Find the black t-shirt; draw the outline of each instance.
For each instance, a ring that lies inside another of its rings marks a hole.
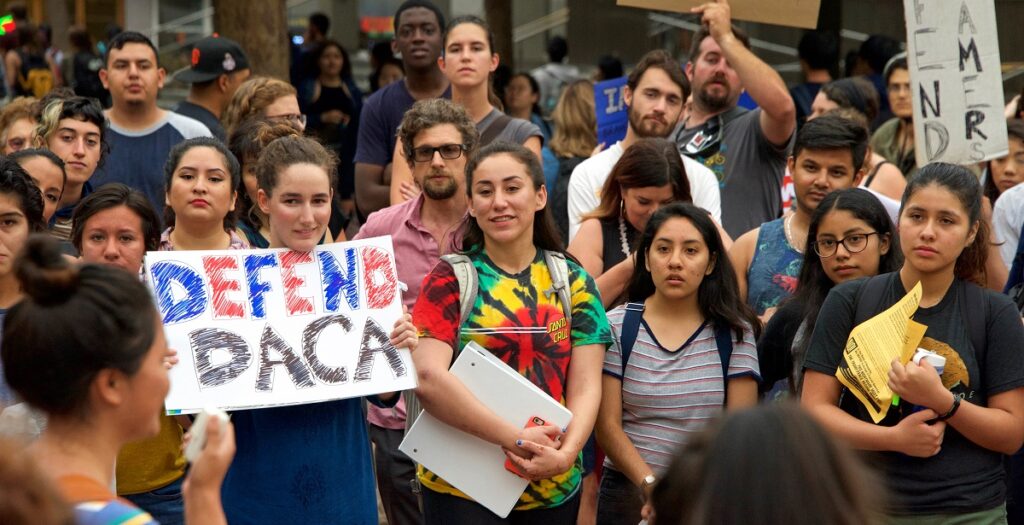
[[[787,300],[782,303],[766,325],[757,343],[758,361],[762,379],[759,388],[762,394],[770,392],[780,393],[788,391],[790,387],[789,380],[794,369],[793,348],[795,342],[795,336],[804,320],[804,304],[793,300]]]
[[[942,378],[945,385],[968,402],[985,407],[990,396],[1024,386],[1024,327],[1015,305],[1005,296],[986,290],[983,295],[988,304],[985,323],[987,338],[985,355],[979,355],[973,347],[965,318],[965,289],[972,284],[956,280],[937,306],[917,309],[914,320],[928,327],[920,346],[944,356],[947,360]],[[956,514],[988,510],[1005,502],[1004,470],[1000,453],[985,449],[969,441],[951,426],[947,425],[940,453],[930,458],[917,458],[894,452],[870,453],[867,458],[877,464],[887,476],[892,514]],[[843,357],[845,344],[854,323],[857,293],[864,280],[838,285],[830,292],[821,309],[804,364],[805,368],[833,376]],[[884,275],[887,280],[881,303],[872,315],[889,307],[906,294],[898,273]],[[856,397],[844,391],[839,404],[842,409],[863,421],[872,421]],[[881,425],[893,426],[915,408],[908,403],[901,403],[899,407],[892,407]]]

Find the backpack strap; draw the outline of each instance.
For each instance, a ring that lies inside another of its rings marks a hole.
[[[621,366],[622,375],[624,378],[627,364],[637,337],[644,307],[643,303],[630,302],[625,304],[625,314],[620,335],[620,342],[619,346],[622,368]]]
[[[488,125],[486,129],[481,132],[479,142],[480,146],[489,144],[495,140],[514,119],[506,114],[500,113],[498,117]]]
[[[959,282],[963,290],[963,294],[960,301],[962,316],[965,321],[969,336],[980,367],[984,371],[987,352],[987,321],[989,317],[989,302],[985,297],[985,290],[979,286],[965,282]],[[954,281],[955,285],[959,281]]]
[[[545,295],[550,296],[555,293],[561,303],[566,321],[571,325],[572,315],[572,304],[568,263],[564,253],[547,250],[543,250],[544,260],[552,279],[552,288],[544,291]]]
[[[459,295],[460,311],[459,324],[467,319],[473,307],[479,286],[477,272],[470,259],[467,255],[455,253],[451,254],[442,255],[441,259],[446,262],[452,267],[459,286]]]
[[[716,344],[723,370],[723,406],[727,400],[729,374],[728,373],[731,355],[733,349],[732,330],[727,326],[722,327],[715,327],[715,334]]]

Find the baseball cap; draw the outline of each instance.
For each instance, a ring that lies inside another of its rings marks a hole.
[[[242,48],[235,41],[215,35],[201,39],[194,46],[191,53],[191,66],[175,72],[174,79],[190,84],[207,82],[215,79],[221,75],[250,68],[249,62]]]

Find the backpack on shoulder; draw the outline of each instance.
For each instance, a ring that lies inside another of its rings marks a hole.
[[[479,289],[479,279],[476,269],[471,260],[467,255],[455,253],[441,256],[441,260],[448,263],[452,268],[458,282],[460,310],[459,321],[460,325],[470,314],[474,306]],[[565,318],[571,328],[572,320],[572,304],[569,280],[569,269],[565,254],[547,250],[542,250],[545,262],[552,279],[552,288],[543,292],[548,296],[557,295],[562,307]],[[408,431],[422,410],[418,401],[412,391],[407,391],[403,394],[406,404],[406,431]],[[458,357],[461,348],[453,348],[453,362]]]
[[[626,367],[637,337],[644,307],[644,303],[631,302],[625,304],[625,314],[620,335],[620,353],[622,365],[622,375],[625,375]],[[732,333],[729,328],[716,328],[714,332],[718,351],[723,371],[723,389],[724,401],[727,396],[728,371],[733,347]]]

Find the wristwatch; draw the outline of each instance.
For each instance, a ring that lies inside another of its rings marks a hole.
[[[652,485],[656,482],[656,477],[652,474],[645,476],[640,485],[640,489],[646,489]]]

